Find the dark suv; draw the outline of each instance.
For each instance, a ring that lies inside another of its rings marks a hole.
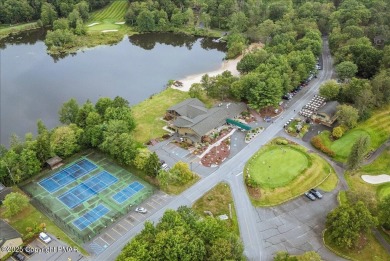
[[[12,255],[13,258],[19,261],[23,261],[25,260],[25,256],[22,254],[18,252],[14,252]]]

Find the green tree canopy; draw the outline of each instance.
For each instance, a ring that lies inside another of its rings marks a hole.
[[[333,210],[327,215],[326,226],[328,230],[330,238],[336,245],[343,247],[351,248],[356,245],[359,239],[360,235],[365,233],[369,233],[371,228],[376,225],[377,221],[370,213],[365,205],[360,201],[353,205],[342,205]]]
[[[24,195],[18,192],[12,192],[6,196],[3,202],[3,205],[5,209],[4,214],[5,216],[9,218],[15,215],[21,211],[27,206],[29,201],[27,197],[27,196]]]
[[[348,61],[344,61],[337,65],[335,69],[338,77],[341,81],[347,81],[353,77],[355,76],[358,71],[358,69],[357,65],[352,62]]]
[[[385,229],[390,230],[390,195],[388,195],[388,196],[381,200],[378,207],[379,211],[379,220],[380,224],[382,224]]]
[[[349,105],[344,105],[339,105],[337,108],[337,115],[339,123],[349,128],[352,128],[356,126],[359,118],[359,115],[358,110],[353,107]]]
[[[329,101],[331,100],[335,100],[338,96],[340,91],[340,85],[334,80],[328,80],[321,85],[319,90],[319,94],[325,98]]]
[[[361,165],[364,159],[364,157],[368,151],[370,147],[370,137],[367,135],[362,135],[357,139],[353,145],[349,156],[347,160],[347,165],[348,169],[355,169]]]

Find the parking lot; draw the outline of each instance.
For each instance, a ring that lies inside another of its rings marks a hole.
[[[283,250],[287,251],[291,254],[299,254],[308,251],[315,251],[319,253],[324,260],[343,260],[342,258],[337,259],[336,255],[329,256],[329,252],[322,243],[322,232],[325,227],[326,213],[330,211],[337,206],[337,197],[338,189],[328,193],[321,192],[324,198],[312,201],[303,195],[279,206],[264,208],[257,208],[258,220],[258,231],[265,240],[265,247],[267,252],[263,253],[267,256],[265,260],[272,260],[273,256],[275,252]]]
[[[135,226],[146,219],[163,206],[167,204],[172,198],[172,197],[160,191],[158,191],[150,197],[141,204],[141,207],[147,208],[147,213],[143,214],[132,211],[119,220],[90,242],[84,245],[84,248],[92,255],[98,255],[120,238]]]
[[[44,261],[48,260],[65,261],[77,261],[85,259],[83,255],[76,249],[64,244],[63,242],[56,238],[51,234],[47,233],[51,238],[52,240],[49,244],[44,243],[41,239],[37,238],[29,244],[27,246],[34,252],[31,256],[21,252],[24,257],[24,260],[33,261]],[[11,261],[17,260],[11,257],[6,260]]]

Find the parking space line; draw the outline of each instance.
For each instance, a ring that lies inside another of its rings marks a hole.
[[[107,232],[109,232],[108,230],[105,234],[109,237],[115,242],[116,240]]]
[[[159,205],[162,205],[157,201],[155,201],[155,200],[151,198],[151,200]]]
[[[134,226],[131,222],[126,219],[123,220],[126,221],[129,225]]]
[[[121,227],[125,230],[128,231],[126,228],[119,223],[116,224]],[[125,218],[125,220],[126,220],[126,219]],[[131,224],[131,223],[130,222],[130,224]]]
[[[111,245],[101,237],[99,237],[100,239],[106,243],[106,245],[110,246],[108,245]],[[107,233],[106,232],[106,234],[107,234]]]
[[[145,203],[152,208],[154,209],[156,208],[152,205],[148,203],[150,202]]]
[[[139,222],[141,220],[139,220],[132,215],[130,215],[130,216]]]
[[[121,236],[122,236],[122,234],[118,232],[118,231],[113,228],[112,229],[112,230]]]

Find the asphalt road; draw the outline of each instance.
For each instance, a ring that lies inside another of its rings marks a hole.
[[[287,250],[287,247],[269,247],[270,243],[266,241],[267,237],[267,233],[259,233],[264,230],[262,226],[266,223],[260,221],[260,216],[263,216],[263,221],[266,210],[259,214],[257,209],[252,205],[247,195],[242,175],[242,171],[245,163],[259,148],[274,138],[283,127],[284,123],[289,119],[295,117],[301,108],[310,101],[313,96],[318,93],[319,86],[325,81],[331,78],[333,73],[331,56],[329,51],[327,39],[324,39],[323,54],[323,70],[319,71],[318,78],[312,80],[308,87],[301,91],[298,97],[293,100],[280,118],[276,120],[247,146],[222,165],[211,174],[203,178],[197,183],[180,195],[176,197],[168,204],[152,215],[148,220],[157,223],[167,209],[176,209],[182,205],[186,205],[190,206],[205,193],[217,184],[222,181],[229,183],[232,191],[238,218],[241,236],[244,246],[244,253],[249,260],[270,260],[274,251],[278,250]],[[129,240],[143,229],[143,223],[140,223],[107,248],[107,249],[98,256],[91,258],[95,260],[114,260],[119,254],[121,250]],[[277,221],[282,225],[290,226],[295,223],[287,218]],[[321,208],[316,211],[317,216],[325,217],[328,209]],[[335,255],[321,247],[323,253],[335,260],[339,259]],[[299,240],[307,241],[307,238],[303,237]],[[294,233],[290,236],[294,239]],[[322,209],[321,214],[317,212]],[[321,245],[321,241],[316,243]]]

